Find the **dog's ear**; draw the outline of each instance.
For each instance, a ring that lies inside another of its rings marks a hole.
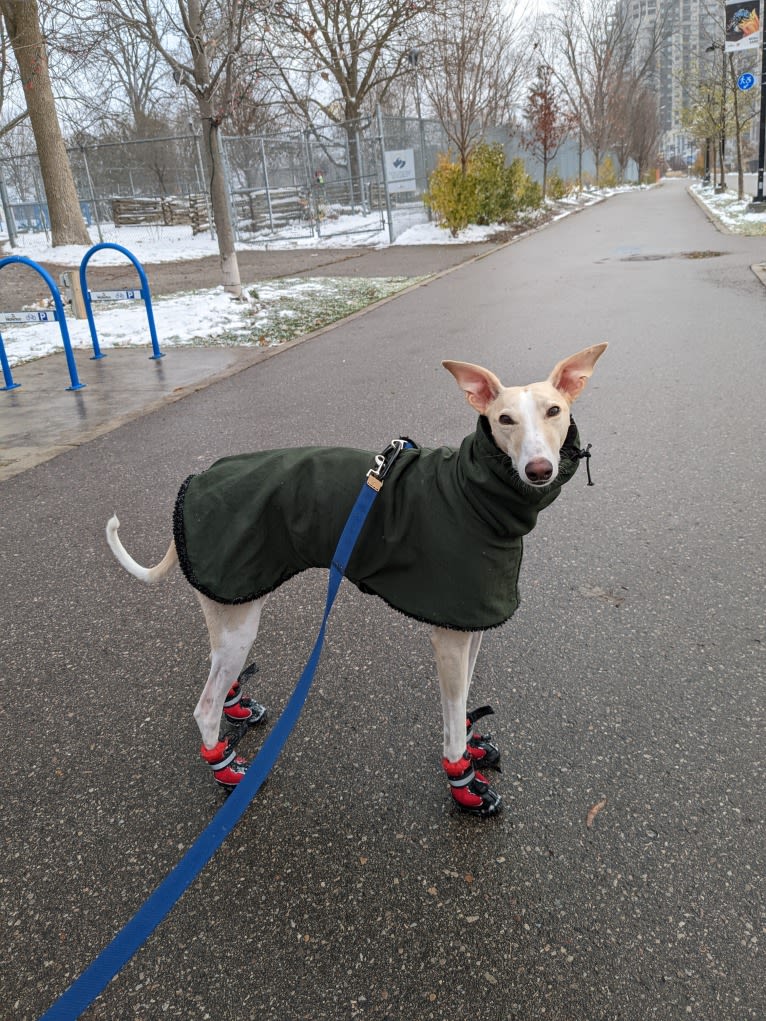
[[[588,348],[559,362],[554,368],[547,380],[571,402],[577,398],[584,388],[593,371],[596,362],[606,349],[608,345],[603,343]]]
[[[464,391],[469,404],[481,414],[485,414],[487,408],[504,388],[500,381],[492,372],[477,365],[458,361],[446,360],[441,363],[455,378],[460,388]]]

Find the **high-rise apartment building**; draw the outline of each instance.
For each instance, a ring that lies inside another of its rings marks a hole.
[[[649,40],[657,30],[661,30],[661,41],[653,62],[653,73],[649,84],[656,91],[665,158],[685,157],[690,150],[690,142],[683,129],[682,111],[692,104],[696,76],[701,75],[703,69],[721,61],[721,51],[708,49],[713,45],[721,46],[723,41],[723,6],[716,0],[619,0],[621,10],[638,39],[638,45],[649,45]]]

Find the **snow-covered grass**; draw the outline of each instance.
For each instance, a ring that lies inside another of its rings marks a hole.
[[[323,327],[411,285],[421,278],[282,278],[247,288],[244,301],[234,301],[221,287],[152,300],[159,346],[163,349],[176,346],[275,346]],[[104,349],[150,344],[150,336],[143,301],[129,301],[93,305],[100,347]],[[54,322],[8,327],[3,333],[7,357],[11,366],[63,349],[58,327]],[[67,327],[74,349],[90,349],[91,339],[87,322],[67,317]]]
[[[240,344],[271,346],[318,329],[417,282],[411,278],[324,278],[269,280],[248,289],[246,302],[235,302],[219,287],[152,300],[160,348],[183,345]],[[190,227],[141,227],[121,228],[117,242],[131,251],[144,265],[187,260],[218,254],[216,242],[207,235],[190,236]],[[339,248],[353,246],[384,247],[390,244],[387,230],[378,230],[379,215],[365,217],[360,214],[327,224],[326,232],[320,239],[289,237],[237,246],[239,250],[291,248]],[[143,302],[95,304],[99,344],[104,349],[150,343]],[[62,343],[56,323],[6,326],[1,333],[10,366],[61,350]],[[395,245],[448,245],[474,243],[503,237],[509,229],[501,225],[470,226],[455,238],[437,224],[425,222],[411,226],[396,239]],[[13,252],[38,261],[77,268],[87,248],[80,246],[50,247],[44,233],[20,235],[20,247]],[[533,230],[539,223],[563,217],[622,189],[589,191],[557,201],[527,220],[520,230]],[[92,344],[86,322],[66,316],[73,347],[86,349]],[[125,256],[113,249],[103,249],[94,258],[94,265],[124,264]],[[8,296],[2,298],[0,311],[22,311],[8,306]],[[11,252],[0,248],[0,257]],[[337,233],[342,227],[351,233]],[[99,240],[92,229],[94,244]]]
[[[699,180],[691,185],[692,192],[718,222],[729,231],[746,236],[759,236],[766,235],[766,212],[752,212],[750,208],[754,196],[757,192],[757,179],[755,174],[746,174],[745,179],[745,198],[741,200],[737,197],[736,177],[732,174],[727,176],[728,191],[717,193],[712,185],[704,185]]]
[[[145,265],[190,260],[218,255],[217,241],[208,232],[192,236],[189,225],[162,226],[144,225],[122,227],[118,230],[111,225],[105,225],[102,232],[104,241],[118,244],[128,249]],[[297,236],[289,226],[279,235],[260,240],[237,242],[237,251],[273,251],[282,250],[356,248],[361,247],[379,248],[391,245],[387,228],[381,229],[379,214],[341,216],[327,226],[321,236]],[[392,242],[395,246],[462,244],[485,241],[498,231],[498,226],[470,226],[457,238],[451,238],[448,231],[439,227],[434,223],[424,222],[408,227]],[[7,243],[0,255],[17,254],[42,262],[77,268],[87,249],[82,246],[51,246],[44,232],[19,234],[17,247],[12,253]],[[114,265],[124,263],[126,257],[112,249],[102,249],[94,258],[94,265]],[[100,243],[95,227],[89,227],[89,233],[94,244]]]

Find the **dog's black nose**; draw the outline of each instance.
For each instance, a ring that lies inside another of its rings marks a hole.
[[[553,471],[553,466],[547,459],[541,458],[536,458],[527,463],[525,470],[526,475],[529,481],[535,484],[541,484],[547,482],[551,479]]]

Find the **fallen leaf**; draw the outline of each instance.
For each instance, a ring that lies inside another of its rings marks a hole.
[[[592,806],[589,810],[586,817],[586,828],[592,828],[595,818],[605,807],[608,799],[604,798]]]

